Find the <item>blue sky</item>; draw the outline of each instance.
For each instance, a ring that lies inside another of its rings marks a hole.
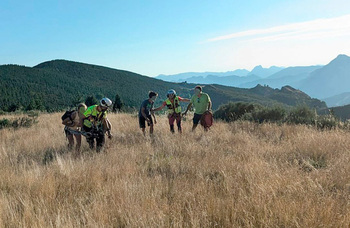
[[[138,1],[134,0],[89,1],[45,0],[32,1],[0,0],[0,64],[17,64],[31,66],[53,59],[64,59],[106,66],[131,71],[150,76],[161,74],[173,74],[182,72],[227,71],[243,68],[250,70],[257,65],[268,67],[273,65],[287,66],[326,64],[340,54],[350,55],[350,0],[269,0],[232,1],[224,0],[211,1],[201,0],[179,0],[175,1],[157,0]]]

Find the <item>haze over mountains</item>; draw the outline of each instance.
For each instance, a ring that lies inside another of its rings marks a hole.
[[[314,66],[296,66],[284,68],[280,67],[276,67],[264,68],[260,66],[255,67],[252,71],[245,75],[236,75],[222,76],[222,73],[211,72],[210,74],[206,73],[202,73],[200,76],[189,73],[166,76],[158,76],[159,79],[170,81],[176,80],[202,84],[219,84],[244,88],[252,88],[259,84],[262,85],[266,85],[273,88],[280,88],[287,85],[291,86],[304,92],[313,97],[326,101],[329,107],[350,104],[350,97],[348,93],[350,93],[350,57],[346,55],[341,54],[325,66],[320,65]],[[179,78],[179,75],[186,76],[190,76],[187,78],[183,77]],[[234,71],[224,73],[233,73]]]

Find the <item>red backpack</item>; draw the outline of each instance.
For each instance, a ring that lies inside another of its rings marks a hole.
[[[210,128],[213,124],[213,115],[211,111],[208,111],[204,112],[201,118],[200,123],[203,127],[208,128]]]

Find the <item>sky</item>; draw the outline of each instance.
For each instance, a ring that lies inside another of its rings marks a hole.
[[[239,69],[251,70],[258,65],[265,67],[276,66],[302,66],[327,64],[339,54],[350,55],[350,0],[218,0],[179,0],[175,1],[159,0],[93,0],[55,0],[0,0],[0,64],[18,64],[32,67],[42,62],[57,59],[63,59],[105,66],[130,71],[149,76],[156,76],[160,74],[173,74],[185,72],[224,72]]]

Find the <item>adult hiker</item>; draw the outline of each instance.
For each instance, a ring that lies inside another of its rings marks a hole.
[[[191,107],[193,105],[195,109],[195,111],[193,119],[193,124],[192,131],[194,131],[201,120],[203,115],[207,112],[211,112],[211,109],[212,105],[211,100],[208,94],[203,92],[202,91],[202,87],[200,86],[196,86],[194,90],[194,95],[193,95],[187,108],[183,115],[186,115],[188,111]],[[206,132],[209,129],[207,125],[203,126]]]
[[[150,128],[150,135],[152,135],[154,130],[154,124],[158,123],[157,122],[154,113],[150,111],[153,109],[154,103],[158,95],[156,92],[152,91],[150,91],[148,95],[148,99],[144,100],[141,105],[139,112],[139,126],[145,136],[146,122]],[[154,123],[153,125],[152,115],[154,118]]]
[[[111,131],[111,125],[107,118],[107,112],[108,108],[112,105],[112,101],[107,98],[101,98],[99,105],[95,105],[88,107],[84,114],[85,117],[83,125],[83,130],[91,135],[87,135],[86,138],[89,145],[90,149],[94,149],[95,140],[96,138],[96,152],[100,152],[104,145],[105,141],[105,134],[108,133],[108,138],[112,138]]]
[[[81,136],[80,134],[76,134],[72,133],[75,132],[79,131],[82,126],[82,124],[84,116],[84,112],[85,112],[87,108],[85,104],[81,103],[77,106],[77,109],[72,111],[67,111],[62,117],[62,124],[65,125],[64,132],[65,130],[66,137],[68,140],[68,149],[72,149],[74,145],[74,136],[76,140],[76,147],[75,149],[76,153],[80,153],[81,143]]]
[[[168,108],[168,118],[170,127],[170,131],[173,133],[175,132],[174,127],[174,123],[176,119],[179,134],[180,133],[182,132],[181,121],[182,116],[181,115],[181,107],[180,102],[190,102],[190,99],[184,98],[181,97],[177,95],[175,90],[172,89],[167,92],[167,98],[162,104],[160,107],[154,109],[153,111],[159,111],[163,109],[166,105]]]

